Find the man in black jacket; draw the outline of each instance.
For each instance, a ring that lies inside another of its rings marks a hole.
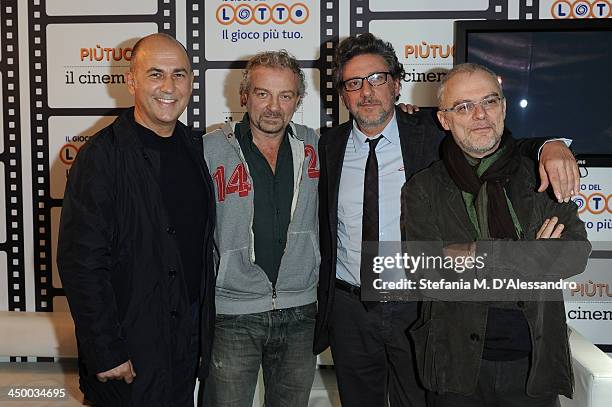
[[[437,255],[463,265],[472,264],[455,272],[437,265],[421,272],[423,279],[440,282],[439,277],[470,282],[485,281],[491,289],[495,281],[517,281],[497,291],[464,286],[460,289],[426,290],[420,320],[412,329],[419,374],[426,388],[431,391],[432,404],[442,407],[520,406],[531,407],[558,407],[558,394],[572,397],[573,379],[562,295],[559,289],[518,291],[517,282],[537,284],[554,283],[583,271],[590,251],[583,222],[578,219],[576,204],[555,202],[548,194],[537,193],[533,161],[520,155],[516,142],[504,128],[506,101],[496,75],[485,67],[473,64],[461,64],[453,68],[440,86],[438,117],[444,128],[452,132],[441,144],[441,160],[414,176],[402,189],[402,230],[408,250],[416,254]]]
[[[438,158],[438,149],[442,136],[431,116],[424,111],[410,116],[395,108],[404,71],[391,45],[368,33],[356,37],[350,37],[340,43],[336,52],[334,80],[339,93],[354,119],[338,126],[323,135],[319,143],[320,172],[319,189],[319,217],[321,260],[318,293],[318,312],[315,333],[314,352],[319,353],[331,345],[342,406],[385,406],[388,400],[392,406],[425,406],[425,391],[418,381],[410,343],[404,331],[417,319],[418,302],[361,302],[362,275],[372,274],[372,269],[361,269],[365,253],[361,248],[362,241],[400,242],[400,187],[417,171],[426,167]],[[562,142],[552,141],[542,149],[540,163],[548,174],[564,174],[559,178],[550,178],[558,198],[569,199],[571,189],[578,191],[578,171],[571,152]],[[521,149],[535,157],[541,142],[524,142]],[[543,180],[542,190],[549,185]]]
[[[58,268],[75,323],[79,352],[80,386],[87,399],[100,406],[192,406],[196,374],[202,379],[207,374],[214,321],[214,273],[212,261],[215,211],[212,193],[212,182],[201,151],[201,138],[193,138],[189,129],[177,120],[188,104],[192,89],[193,73],[184,46],[166,34],[153,34],[138,41],[134,47],[129,71],[126,76],[129,91],[135,98],[135,106],[123,112],[112,124],[95,135],[81,150],[70,172],[63,204],[58,247]]]

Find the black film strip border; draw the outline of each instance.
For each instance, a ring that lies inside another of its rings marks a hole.
[[[61,207],[62,199],[52,199],[50,192],[49,145],[49,134],[48,121],[51,116],[94,116],[117,115],[120,110],[115,108],[50,108],[48,104],[47,73],[46,69],[47,53],[46,27],[50,24],[97,23],[126,23],[153,22],[158,24],[158,31],[176,36],[176,13],[175,2],[171,0],[157,0],[157,13],[148,15],[94,15],[72,16],[50,16],[46,14],[46,0],[29,0],[28,18],[30,43],[29,53],[30,61],[30,82],[32,157],[33,236],[34,248],[35,297],[36,311],[53,311],[53,297],[65,295],[62,288],[53,287],[52,276],[52,235],[51,213],[52,209]]]
[[[436,11],[380,11],[374,12],[369,9],[369,0],[350,0],[350,35],[356,35],[365,33],[369,31],[369,22],[379,20],[406,20],[429,19],[508,19],[508,0],[489,0],[489,9],[480,11],[476,10]]]
[[[6,206],[6,213],[1,215],[6,218],[6,242],[0,242],[0,250],[6,253],[7,265],[8,311],[26,311],[24,253],[24,228],[23,221],[21,144],[19,66],[18,25],[18,0],[4,0],[0,8],[0,14],[2,27],[1,31],[2,57],[0,61],[0,70],[2,74],[2,84],[3,128],[0,137],[4,138],[4,149],[0,154],[0,160],[4,165],[4,178]]]
[[[320,58],[318,62],[318,67],[321,73],[320,83],[321,105],[321,120],[320,127],[322,133],[339,123],[339,98],[338,93],[334,87],[332,76],[334,53],[339,41],[339,6],[337,1],[325,0],[321,0],[320,6],[321,10],[320,34],[321,38]]]
[[[204,45],[206,32],[205,27],[205,0],[193,0],[187,6],[186,12],[187,30],[187,48],[192,58],[192,65],[194,72],[194,87],[187,114],[188,121],[196,130],[205,130],[207,123],[205,115],[206,111],[206,103],[213,102],[206,99],[204,79],[206,69],[237,69],[246,67],[246,61],[206,61]],[[333,61],[333,53],[338,42],[339,30],[339,20],[338,1],[320,0],[320,59],[312,61],[300,61],[300,67],[305,68],[317,68],[320,72],[320,127],[322,132],[338,123],[339,118],[338,105],[339,100],[331,79],[331,72]]]
[[[204,66],[205,54],[204,45],[206,32],[204,28],[205,24],[204,18],[205,0],[193,0],[187,5],[186,14],[186,38],[188,54],[191,56],[192,69],[194,70],[194,81],[191,99],[187,108],[187,118],[188,122],[195,129],[200,129],[204,130],[206,127],[205,109],[206,105],[204,82]]]
[[[539,19],[539,0],[521,0],[519,7],[519,19],[524,20],[522,19],[531,20],[535,20]]]

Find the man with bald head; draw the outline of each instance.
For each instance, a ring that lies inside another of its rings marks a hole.
[[[134,106],[122,112],[111,125],[101,130],[83,146],[73,165],[68,178],[61,217],[57,259],[59,272],[75,323],[79,352],[80,387],[86,398],[97,406],[193,406],[193,393],[196,376],[206,377],[214,322],[214,273],[212,259],[215,210],[212,195],[212,181],[202,155],[200,138],[194,138],[188,128],[177,120],[188,104],[192,89],[193,75],[186,49],[170,35],[153,34],[139,40],[133,48],[130,68],[126,75],[128,90],[134,97]]]
[[[458,276],[450,269],[435,268],[422,271],[423,278],[439,282],[440,275],[449,280],[472,281],[472,277],[491,282],[512,280],[528,283],[556,282],[580,273],[585,269],[590,250],[584,223],[579,219],[575,203],[558,202],[545,192],[538,192],[533,160],[519,154],[517,142],[505,127],[506,100],[496,74],[482,65],[462,64],[454,67],[441,83],[437,116],[444,129],[451,133],[441,143],[441,159],[411,178],[402,188],[402,236],[407,248],[415,253],[449,256],[465,263],[466,267]],[[574,386],[563,298],[561,290],[545,292],[537,289],[520,293],[516,290],[497,290],[493,292],[485,289],[448,291],[440,290],[425,291],[420,317],[411,329],[420,380],[430,393],[428,399],[435,407],[477,407],[486,406],[557,407],[559,393],[571,398]],[[482,267],[474,266],[474,257],[483,259]]]

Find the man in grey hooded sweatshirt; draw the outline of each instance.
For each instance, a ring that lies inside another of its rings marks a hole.
[[[210,375],[206,383],[206,398],[211,406],[251,406],[260,366],[263,370],[266,392],[266,406],[307,406],[314,375],[315,363],[312,347],[316,309],[316,294],[320,259],[318,243],[317,194],[319,172],[317,161],[318,136],[313,129],[290,122],[305,93],[305,76],[295,59],[285,51],[260,52],[248,62],[240,88],[240,99],[247,112],[241,122],[227,123],[223,128],[203,136],[204,155],[214,180],[216,200],[217,227],[215,236],[219,253],[216,293],[217,316]]]

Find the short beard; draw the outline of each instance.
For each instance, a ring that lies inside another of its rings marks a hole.
[[[264,122],[264,117],[262,114],[256,124],[256,127],[264,133],[271,134],[277,134],[282,131],[285,127],[283,123],[282,118],[279,117],[280,121],[280,125],[276,126],[268,122]]]
[[[386,110],[381,107],[378,116],[372,119],[367,118],[363,117],[357,113],[353,114],[354,117],[360,128],[370,128],[379,126],[383,124],[387,120],[389,116],[392,112],[392,110]]]
[[[488,145],[484,146],[475,146],[471,143],[460,143],[460,148],[466,153],[471,156],[485,156],[494,152],[493,150],[498,146],[502,137],[503,129],[502,132],[498,134],[496,133],[492,143]]]

